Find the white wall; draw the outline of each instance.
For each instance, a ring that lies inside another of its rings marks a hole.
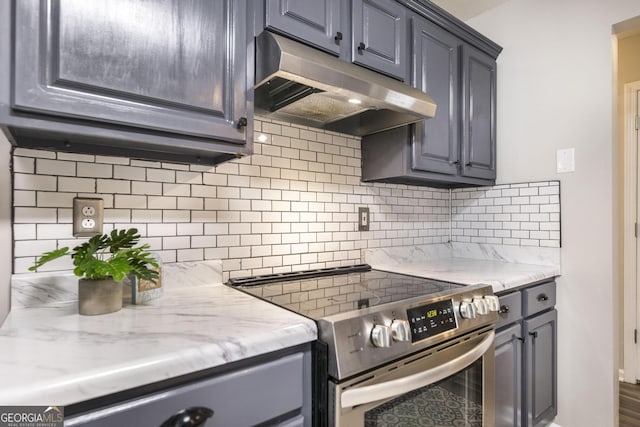
[[[469,24],[504,47],[498,63],[498,182],[515,182],[546,179],[561,179],[562,229],[562,276],[558,281],[559,337],[559,413],[556,422],[563,426],[613,426],[616,415],[617,342],[615,310],[618,306],[613,259],[613,176],[614,153],[612,118],[613,110],[612,25],[640,14],[640,2],[633,0],[561,0],[512,0],[471,20]],[[567,174],[555,174],[556,149],[569,147],[576,148],[576,172]]]
[[[10,144],[0,130],[0,325],[8,313],[10,308],[10,281],[12,269],[12,247],[11,214],[11,184],[10,161]]]

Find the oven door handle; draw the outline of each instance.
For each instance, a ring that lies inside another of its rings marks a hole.
[[[446,378],[462,370],[470,365],[482,356],[492,346],[495,334],[492,330],[475,348],[447,362],[433,368],[405,377],[377,384],[346,390],[341,394],[341,407],[345,408],[368,403],[401,395],[409,392],[429,385]]]

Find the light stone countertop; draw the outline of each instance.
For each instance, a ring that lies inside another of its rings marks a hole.
[[[365,251],[366,262],[376,269],[468,285],[490,284],[495,292],[500,292],[561,275],[559,248],[534,248],[497,245],[463,244],[443,244],[369,250]]]
[[[206,285],[168,287],[162,298],[140,305],[128,305],[118,312],[99,316],[82,316],[78,314],[77,301],[57,302],[13,309],[0,329],[0,405],[67,405],[158,381],[191,373],[312,341],[317,338],[317,329],[313,321],[218,283]]]

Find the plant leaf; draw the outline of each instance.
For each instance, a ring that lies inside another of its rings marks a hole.
[[[124,248],[131,248],[138,243],[140,237],[136,228],[131,228],[127,230],[113,230],[111,233],[107,242],[110,248],[110,253],[115,253]]]
[[[49,252],[45,252],[36,262],[33,266],[29,267],[28,271],[35,271],[44,264],[59,258],[67,254],[69,249],[68,247],[63,247]]]

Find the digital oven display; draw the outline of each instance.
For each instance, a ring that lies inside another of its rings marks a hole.
[[[443,332],[457,328],[456,318],[455,317],[452,300],[446,300],[437,302],[406,310],[411,329],[412,343],[437,335]]]

